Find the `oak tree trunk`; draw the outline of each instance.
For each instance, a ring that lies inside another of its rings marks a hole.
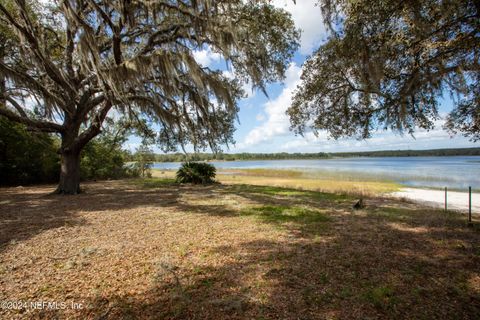
[[[80,187],[80,151],[69,151],[61,153],[61,167],[59,184],[57,188],[56,193],[63,194],[77,194],[81,192]]]
[[[5,77],[2,75],[0,75],[0,107],[4,107],[6,103],[6,100],[4,94],[5,94],[6,84]],[[0,62],[2,63],[4,62],[5,52],[4,44],[1,44],[0,47]],[[0,38],[0,42],[1,41],[4,39]]]

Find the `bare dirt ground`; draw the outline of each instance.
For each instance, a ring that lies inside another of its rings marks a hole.
[[[464,217],[395,200],[367,199],[366,209],[355,211],[351,207],[356,200],[347,196],[279,188],[243,185],[181,186],[164,180],[153,179],[144,181],[117,181],[84,184],[86,192],[77,196],[50,196],[53,186],[0,189],[0,319],[368,319],[478,319],[480,312],[480,221],[476,220],[473,227],[467,227]]]

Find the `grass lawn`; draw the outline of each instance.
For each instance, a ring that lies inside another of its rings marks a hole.
[[[45,302],[67,303],[64,309],[0,309],[0,319],[329,319],[478,319],[480,311],[480,221],[476,220],[474,227],[467,227],[465,217],[395,200],[368,197],[365,209],[356,211],[351,208],[357,199],[351,195],[245,184],[241,177],[234,184],[202,186],[178,185],[165,178],[84,183],[86,192],[77,196],[49,195],[54,186],[42,186],[0,189],[0,301]],[[276,181],[272,177],[259,175],[263,183]],[[82,309],[71,309],[71,302],[83,305]],[[303,189],[315,188],[302,184]]]

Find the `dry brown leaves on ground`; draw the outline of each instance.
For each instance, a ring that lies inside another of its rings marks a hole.
[[[340,195],[247,185],[180,186],[170,183],[134,183],[129,180],[86,184],[86,192],[77,196],[60,196],[48,194],[54,187],[0,188],[0,285],[0,319],[331,319],[434,319],[474,319],[480,315],[480,234],[477,220],[474,228],[467,227],[462,217],[391,200],[367,199],[367,209],[356,211],[350,209],[355,199]]]

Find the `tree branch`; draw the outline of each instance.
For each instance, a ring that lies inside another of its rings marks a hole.
[[[111,101],[106,101],[105,106],[99,110],[99,111],[94,117],[89,128],[82,132],[75,140],[73,148],[80,150],[93,138],[100,133],[102,124],[112,106]]]
[[[109,26],[113,34],[112,39],[113,51],[115,62],[118,65],[122,63],[121,40],[120,33],[122,28],[121,21],[119,26],[115,25],[108,14],[100,8],[100,6],[96,2],[92,0],[88,0],[93,7],[102,18],[105,23]]]
[[[57,96],[35,79],[31,76],[26,73],[20,72],[8,66],[1,62],[0,63],[0,70],[7,74],[17,78],[22,79],[22,82],[29,83],[32,87],[40,92],[43,96],[48,98],[55,102],[60,108],[64,108],[65,103],[61,98]],[[68,112],[70,110],[63,110]]]
[[[0,116],[3,116],[12,121],[23,124],[40,130],[46,132],[56,132],[61,133],[65,131],[65,128],[61,125],[51,122],[36,120],[26,117],[17,114],[11,111],[4,107],[0,106]]]
[[[78,114],[80,119],[83,120],[86,115],[97,106],[101,104],[101,103],[105,101],[105,96],[102,94],[94,98],[86,101],[85,103],[79,103],[80,107],[78,109]]]
[[[3,96],[5,97],[0,96],[0,100],[2,98],[9,102],[17,111],[22,117],[27,118],[28,118],[28,116],[23,109],[18,103],[17,101],[16,101],[12,98],[8,96]]]
[[[55,82],[60,85],[66,90],[70,92],[70,94],[74,94],[75,91],[69,82],[63,77],[61,73],[57,68],[52,61],[45,57],[39,45],[36,35],[30,32],[35,29],[34,28],[26,10],[24,2],[17,1],[17,5],[20,11],[22,16],[22,20],[27,24],[28,24],[31,30],[27,30],[27,28],[23,27],[17,23],[15,19],[0,2],[0,12],[2,12],[13,26],[22,34],[31,47],[31,50],[34,56],[44,68],[48,76]]]

